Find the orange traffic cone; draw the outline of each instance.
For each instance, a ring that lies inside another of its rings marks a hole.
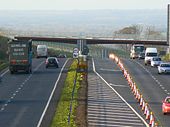
[[[150,120],[149,124],[152,125],[152,121],[154,121],[153,114],[151,111],[150,116]]]

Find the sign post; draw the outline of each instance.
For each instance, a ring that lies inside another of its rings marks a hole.
[[[168,4],[168,25],[167,29],[168,27],[167,34],[167,41],[169,45],[168,49],[169,57],[170,60],[170,4]]]

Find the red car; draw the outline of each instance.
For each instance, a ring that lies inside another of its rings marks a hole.
[[[163,102],[162,107],[162,111],[165,116],[166,113],[170,113],[170,96],[168,96],[168,98],[167,96]]]

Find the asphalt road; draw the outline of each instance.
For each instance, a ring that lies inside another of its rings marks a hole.
[[[89,127],[98,126],[135,126],[133,127],[140,126],[147,126],[147,125],[143,117],[144,117],[143,113],[142,113],[140,108],[133,95],[126,80],[125,80],[121,71],[118,67],[117,64],[110,60],[106,59],[94,59],[94,61],[95,69],[98,74],[94,73],[91,65],[90,67],[88,77],[88,123]],[[115,89],[118,93],[118,94],[114,91]],[[104,80],[101,79],[102,76]]]
[[[31,74],[19,73],[11,75],[8,70],[2,74],[1,72],[2,78],[2,82],[0,82],[0,127],[35,127],[37,126],[39,122],[43,112],[47,104],[49,98],[52,92],[57,80],[60,73],[60,71],[66,60],[67,59],[61,59],[59,64],[59,68],[52,68],[46,69],[45,66],[45,59],[34,59],[33,62],[33,73]]]
[[[126,67],[131,74],[133,78],[139,87],[145,99],[149,104],[156,117],[159,121],[163,127],[169,127],[170,125],[170,114],[166,115],[163,115],[162,110],[162,103],[163,99],[167,96],[170,96],[170,75],[166,74],[159,75],[156,67],[146,66],[144,65],[144,61],[142,60],[136,60],[138,59],[133,60],[127,59],[123,59],[123,62]]]

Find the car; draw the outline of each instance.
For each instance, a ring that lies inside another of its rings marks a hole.
[[[145,52],[140,52],[138,56],[138,59],[144,59],[145,57]]]
[[[58,58],[66,58],[67,57],[66,54],[60,54],[59,53]]]
[[[55,57],[48,57],[46,60],[46,68],[50,67],[54,67],[59,68],[59,62],[57,58]]]
[[[159,66],[162,61],[160,57],[154,57],[152,58],[151,59],[151,65],[152,67]]]
[[[165,63],[164,62],[160,63],[160,65],[158,67],[158,74],[166,73],[170,73],[170,63]]]
[[[170,113],[170,96],[168,96],[163,100],[162,105],[162,111],[164,115],[167,115],[165,114]]]

